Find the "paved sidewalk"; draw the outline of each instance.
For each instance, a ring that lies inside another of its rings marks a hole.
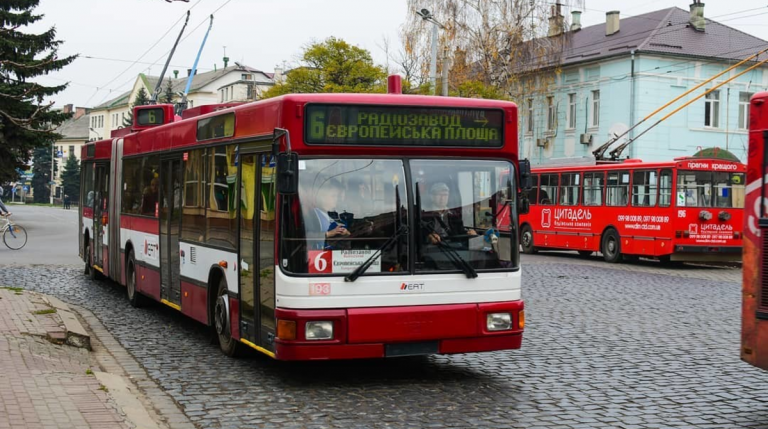
[[[96,327],[110,347],[105,348],[98,338],[84,329],[67,305],[53,298],[15,288],[0,287],[0,429],[94,428],[112,428],[129,429],[134,427],[151,429],[180,428],[195,428],[172,402],[163,404],[163,412],[155,409],[155,402],[162,402],[163,392],[153,393],[159,400],[145,394],[127,378],[122,368],[133,361],[101,326]],[[89,314],[85,314],[89,324],[99,323]],[[120,356],[120,362],[115,361],[114,356]]]

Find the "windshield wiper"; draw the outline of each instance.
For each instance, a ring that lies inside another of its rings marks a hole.
[[[457,251],[447,244],[439,240],[436,244],[438,249],[446,255],[451,262],[465,274],[467,278],[477,278],[478,276],[476,271]],[[437,233],[427,222],[422,222],[422,227],[426,227],[431,233]]]
[[[392,245],[397,242],[400,237],[408,233],[409,228],[405,225],[402,225],[396,233],[391,237],[364,262],[351,273],[344,278],[345,282],[353,282],[369,268],[382,252],[388,249]]]

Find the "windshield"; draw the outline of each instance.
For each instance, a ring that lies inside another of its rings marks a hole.
[[[515,195],[513,183],[514,169],[510,162],[498,161],[415,160],[410,162],[413,180],[415,204],[417,208],[416,271],[450,271],[461,270],[461,264],[456,263],[457,256],[476,270],[513,268],[517,266],[518,259],[517,242],[516,211]]]
[[[398,159],[302,159],[299,164],[299,193],[282,197],[281,220],[281,265],[286,272],[297,274],[347,276],[370,259],[375,258],[362,275],[366,276],[417,271],[434,271],[469,272],[473,270],[516,268],[518,259],[516,240],[516,205],[514,199],[514,169],[511,163],[502,161],[413,160],[408,163]],[[440,236],[440,245],[429,241],[429,233]],[[410,165],[413,184],[407,183],[405,174]],[[408,185],[415,193],[408,195]],[[415,242],[415,251],[410,247]]]
[[[744,178],[744,173],[696,171],[678,171],[677,207],[708,207],[731,208],[743,208],[745,195]]]
[[[288,196],[283,211],[282,263],[284,269],[292,273],[345,275],[352,272],[370,257],[408,221],[408,205],[403,160],[343,159],[312,159],[299,161],[299,196]],[[385,272],[408,271],[407,234],[385,249],[366,271],[367,275]]]

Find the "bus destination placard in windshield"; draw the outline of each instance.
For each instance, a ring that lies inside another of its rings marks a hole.
[[[503,143],[503,111],[494,109],[471,109],[432,107],[394,106],[329,105],[311,104],[306,107],[305,136],[306,144],[343,145],[443,146],[474,147],[501,147]]]

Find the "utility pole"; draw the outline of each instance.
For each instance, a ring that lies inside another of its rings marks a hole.
[[[450,63],[448,58],[448,54],[449,50],[447,46],[444,47],[442,66],[442,96],[448,96],[448,74]]]
[[[55,151],[55,141],[52,141],[52,150],[51,155],[52,153],[51,162],[51,174],[49,182],[50,191],[50,195],[49,199],[50,204],[53,205],[54,189],[54,175]]]
[[[434,96],[436,93],[436,76],[437,54],[438,28],[445,29],[445,28],[441,23],[436,20],[429,10],[425,9],[415,12],[425,21],[431,22],[433,24],[431,45],[430,80],[430,93]],[[443,70],[444,80],[447,80],[447,71]],[[446,95],[448,90],[444,88]]]

